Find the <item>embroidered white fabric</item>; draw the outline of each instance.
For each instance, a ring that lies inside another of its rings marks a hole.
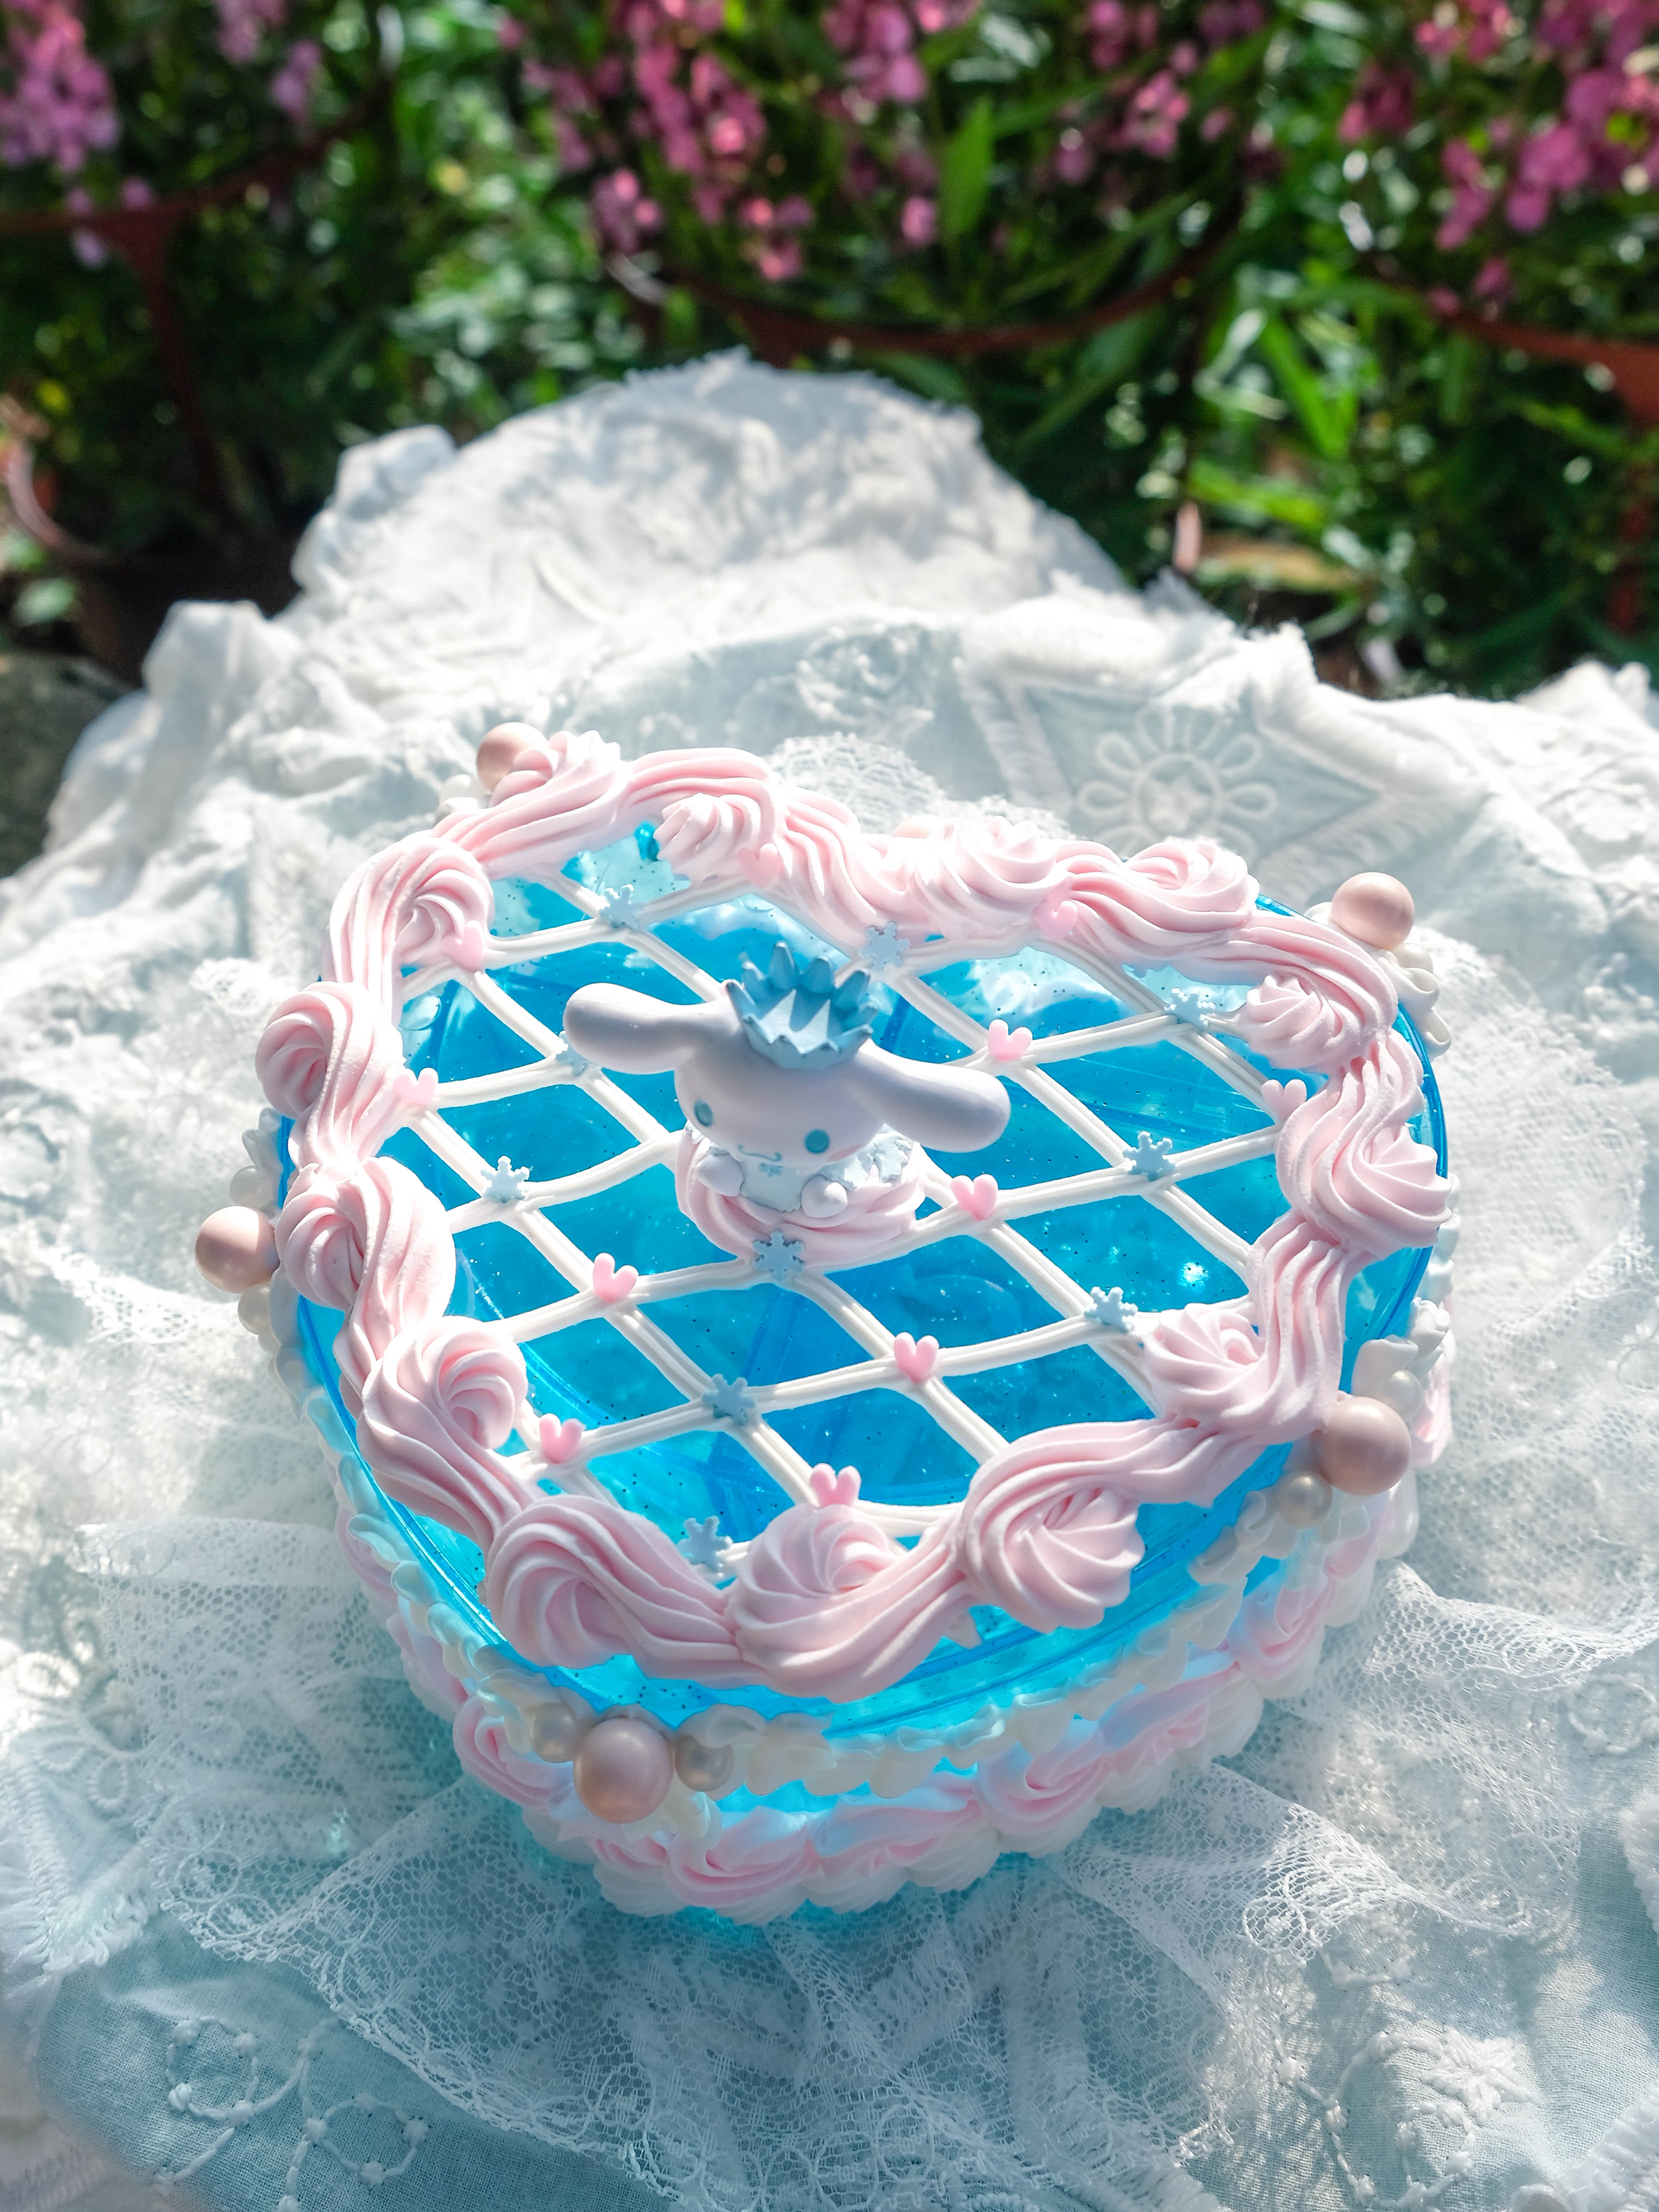
[[[137,695],[101,717],[73,757],[46,856],[0,890],[0,995],[9,1041],[0,1103],[0,1934],[11,1989],[40,2009],[162,1913],[250,1976],[283,1966],[452,2105],[554,2149],[580,2150],[708,2212],[1154,2206],[1635,2206],[1659,2156],[1659,1961],[1640,1902],[1659,1893],[1659,1317],[1647,1151],[1659,1114],[1659,721],[1641,671],[1584,667],[1524,703],[1365,702],[1320,688],[1297,635],[1242,635],[1173,581],[1131,594],[1097,550],[989,468],[967,422],[860,379],[792,379],[725,358],[532,415],[458,454],[433,430],[356,448],[300,556],[305,596],[275,623],[243,606],[176,611]],[[1033,810],[1128,850],[1170,831],[1213,830],[1244,851],[1272,893],[1309,904],[1358,866],[1391,867],[1417,892],[1456,1042],[1440,1066],[1462,1194],[1454,1446],[1422,1487],[1422,1529],[1299,1698],[1275,1706],[1240,1756],[1178,1779],[1152,1813],[1105,1815],[1067,1852],[843,1920],[810,1909],[765,1929],[624,1919],[459,1772],[336,1552],[321,1457],[229,1307],[194,1279],[189,1250],[257,1111],[251,1051],[264,1012],[311,973],[330,896],[351,863],[422,822],[491,721],[595,726],[631,753],[690,741],[744,744],[885,827],[921,806]],[[33,2111],[21,2043],[0,2046],[0,2197],[28,2212],[94,2197],[108,2170]]]

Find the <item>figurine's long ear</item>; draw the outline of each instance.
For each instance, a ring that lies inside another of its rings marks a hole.
[[[1001,1083],[980,1071],[921,1062],[890,1054],[871,1043],[863,1045],[848,1066],[848,1077],[859,1099],[895,1128],[928,1146],[947,1151],[972,1151],[992,1143],[1002,1133],[1010,1115],[1010,1100]]]
[[[703,1006],[671,1004],[639,992],[611,984],[591,984],[572,994],[565,1009],[564,1034],[578,1052],[604,1067],[634,1073],[664,1071],[680,1066],[706,1036],[710,1010]]]

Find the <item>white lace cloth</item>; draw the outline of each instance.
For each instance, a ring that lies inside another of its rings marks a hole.
[[[46,855],[0,890],[0,1931],[13,2007],[0,2051],[0,2203],[22,2211],[140,2202],[108,2161],[236,2209],[452,2203],[465,2142],[471,2204],[680,2203],[727,2210],[1398,2205],[1634,2210],[1659,2182],[1659,1951],[1642,1905],[1659,1898],[1659,1294],[1644,1204],[1659,1095],[1659,725],[1641,671],[1584,667],[1523,703],[1365,702],[1317,687],[1298,635],[1243,636],[1174,583],[1133,595],[1096,550],[988,466],[968,422],[860,380],[790,379],[724,358],[530,416],[458,455],[432,430],[356,449],[301,554],[305,596],[275,623],[245,608],[183,608],[151,656],[149,690],[108,711],[73,757]],[[1299,1699],[1274,1707],[1247,1750],[1042,1863],[1011,1857],[969,1892],[757,1929],[623,1920],[464,1778],[335,1553],[321,1460],[230,1310],[193,1278],[190,1241],[237,1164],[261,1016],[313,967],[326,903],[351,862],[424,820],[486,726],[507,716],[599,728],[629,751],[724,739],[775,756],[883,827],[920,805],[1007,800],[1129,849],[1169,831],[1214,830],[1249,855],[1266,889],[1307,904],[1362,866],[1403,874],[1431,930],[1457,1042],[1441,1066],[1462,1196],[1455,1446],[1424,1486],[1422,1532]]]

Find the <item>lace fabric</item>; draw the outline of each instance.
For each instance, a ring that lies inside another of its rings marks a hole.
[[[47,855],[0,894],[0,985],[17,1051],[0,1114],[5,1801],[0,1941],[58,2110],[113,1976],[134,2005],[163,1936],[210,1954],[226,2021],[265,1986],[312,1990],[398,2078],[372,2094],[434,2126],[496,2130],[505,2174],[570,2156],[697,2208],[961,2208],[1497,2203],[1530,2186],[1577,2211],[1641,2201],[1646,2093],[1659,2074],[1650,1896],[1659,1713],[1659,1295],[1645,1218],[1656,975],[1654,722],[1639,673],[1583,669],[1527,704],[1365,703],[1321,690],[1295,636],[1242,637],[1174,584],[1131,595],[1096,552],[990,471],[963,422],[856,380],[789,380],[726,360],[550,410],[455,456],[429,431],[357,450],[301,558],[307,595],[276,624],[244,610],[182,610],[152,656],[149,693],[103,717],[73,761]],[[1455,1444],[1422,1486],[1422,1526],[1300,1697],[1272,1705],[1251,1741],[1139,1815],[1104,1814],[1069,1851],[844,1920],[810,1909],[766,1929],[627,1920],[465,1779],[337,1555],[320,1456],[230,1311],[191,1281],[189,1240],[237,1163],[261,1018],[311,968],[325,905],[349,863],[424,819],[488,723],[510,714],[601,729],[630,752],[695,739],[750,745],[884,828],[926,806],[1018,805],[1129,848],[1167,831],[1213,830],[1244,849],[1268,890],[1310,903],[1358,866],[1393,866],[1417,890],[1455,1042],[1440,1072],[1461,1186]],[[173,2105],[165,2037],[144,2048],[155,2125],[126,2132],[76,2092],[76,2127],[149,2176],[178,2173],[210,2123]],[[91,2154],[19,2117],[15,2188],[27,2212],[103,2185]],[[440,2168],[421,2154],[329,2163],[330,2185],[423,2199]],[[286,2166],[247,2179],[226,2149],[179,2185],[225,2204],[275,2204]],[[241,2125],[290,2155],[301,2091]],[[228,2074],[196,2103],[233,2106]]]

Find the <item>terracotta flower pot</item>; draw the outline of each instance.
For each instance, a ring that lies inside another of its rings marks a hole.
[[[85,543],[59,527],[42,503],[34,481],[32,453],[26,441],[17,437],[11,444],[5,467],[5,491],[14,520],[77,587],[77,626],[89,653],[125,683],[138,684],[143,659],[170,606],[179,599],[252,599],[267,615],[280,611],[296,594],[290,564],[299,531],[264,533],[233,528],[163,550],[121,555]]]

